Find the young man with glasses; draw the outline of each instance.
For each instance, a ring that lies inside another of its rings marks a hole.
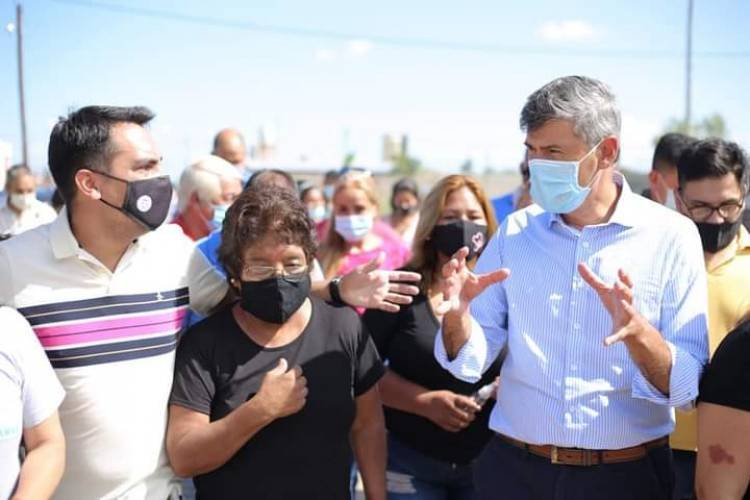
[[[687,148],[677,163],[679,183],[677,204],[680,211],[695,222],[700,234],[705,257],[708,285],[709,346],[711,355],[722,340],[750,310],[750,296],[746,292],[750,276],[750,236],[742,224],[742,214],[748,189],[748,158],[737,144],[719,139],[710,139],[697,142]],[[676,498],[694,498],[694,484],[696,449],[696,415],[692,412],[687,414],[678,414],[676,429],[670,440],[674,451],[676,475]]]

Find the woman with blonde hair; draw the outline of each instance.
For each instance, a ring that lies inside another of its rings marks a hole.
[[[472,463],[492,435],[487,423],[492,405],[483,405],[499,372],[499,361],[490,367],[479,382],[471,384],[460,381],[441,368],[433,356],[434,339],[441,321],[439,307],[443,302],[441,290],[441,268],[462,247],[469,247],[468,263],[471,267],[496,229],[494,213],[484,191],[475,179],[462,175],[451,175],[440,180],[424,200],[414,241],[412,257],[406,268],[422,274],[421,292],[409,306],[403,306],[398,314],[387,314],[369,309],[363,316],[363,322],[371,333],[382,359],[389,365],[379,385],[385,409],[388,444],[387,487],[389,500],[412,498],[468,500],[475,497],[472,476]]]
[[[378,212],[378,201],[374,182],[370,174],[361,172],[350,172],[341,176],[336,183],[332,198],[332,216],[329,230],[319,255],[326,279],[345,274],[356,267],[370,262],[382,253],[386,254],[380,269],[392,270],[400,267],[408,260],[409,249],[396,238],[390,238],[375,228]]]

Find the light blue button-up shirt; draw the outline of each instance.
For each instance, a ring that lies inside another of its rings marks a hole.
[[[566,224],[561,217],[533,205],[508,217],[483,252],[475,271],[481,273],[508,266],[512,273],[506,281],[489,287],[471,303],[472,333],[454,360],[449,361],[439,332],[435,345],[435,358],[457,378],[474,383],[504,348],[508,351],[501,370],[497,401],[490,417],[490,429],[529,443],[593,449],[617,449],[632,446],[670,434],[674,426],[674,408],[690,405],[697,395],[699,377],[708,358],[707,289],[701,241],[693,221],[633,193],[618,173],[614,179],[623,189],[610,222],[578,230]],[[621,341],[606,348],[602,342],[613,330],[612,320],[595,291],[579,276],[577,263],[584,262],[608,284],[616,281],[618,268],[624,269],[634,281],[634,307],[664,336],[672,355],[669,396],[664,395],[647,381]]]

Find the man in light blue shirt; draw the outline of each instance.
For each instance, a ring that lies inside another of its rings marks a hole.
[[[547,499],[670,499],[673,486],[671,458],[667,437],[674,427],[674,408],[691,406],[697,394],[699,376],[708,358],[706,281],[700,238],[691,220],[633,193],[624,178],[615,169],[619,155],[620,117],[613,94],[604,83],[585,77],[561,77],[531,94],[521,114],[530,169],[533,205],[508,217],[486,248],[472,274],[465,266],[466,248],[459,251],[443,270],[445,302],[438,312],[445,313],[441,332],[436,338],[435,355],[443,367],[462,380],[475,381],[502,351],[506,352],[490,426],[498,435],[487,447],[477,466],[478,498]]]

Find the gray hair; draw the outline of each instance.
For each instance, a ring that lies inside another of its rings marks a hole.
[[[521,130],[532,131],[540,127],[550,120],[556,119],[567,120],[573,122],[574,132],[592,148],[606,136],[620,136],[621,119],[614,95],[606,84],[593,78],[581,76],[566,76],[551,81],[530,95],[521,113],[520,122]]]
[[[5,186],[6,191],[9,190],[10,186],[18,179],[27,175],[34,176],[31,170],[26,164],[18,164],[11,167],[7,170]]]

